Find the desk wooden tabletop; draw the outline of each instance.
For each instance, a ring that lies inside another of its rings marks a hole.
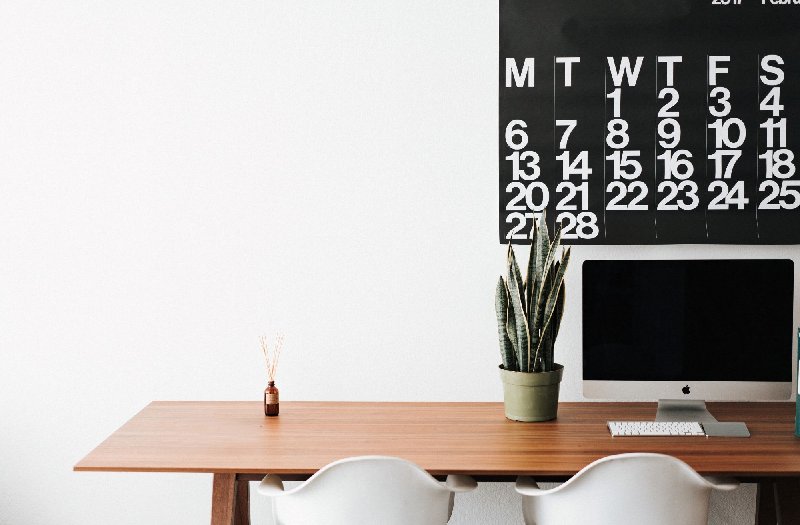
[[[261,402],[156,402],[149,404],[78,463],[75,471],[201,472],[214,473],[308,475],[334,460],[350,456],[373,454],[399,456],[411,460],[433,474],[459,473],[500,478],[523,474],[551,477],[570,476],[598,457],[625,452],[659,452],[679,457],[703,474],[726,474],[740,476],[800,476],[800,439],[794,436],[794,403],[709,403],[709,410],[721,421],[746,421],[752,436],[748,438],[664,437],[612,438],[606,427],[607,420],[653,420],[656,403],[561,403],[557,420],[541,423],[519,423],[504,419],[502,403],[281,402],[281,416],[266,418]]]

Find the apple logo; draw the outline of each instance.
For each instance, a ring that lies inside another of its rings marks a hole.
[[[690,394],[690,387],[691,386],[687,385],[682,388],[683,395],[684,394]]]

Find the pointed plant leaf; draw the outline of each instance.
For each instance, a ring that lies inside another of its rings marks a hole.
[[[546,342],[542,340],[549,334],[544,328],[544,314],[547,291],[551,289],[554,276],[558,269],[558,263],[555,263],[555,269],[547,273],[541,287],[544,297],[541,301],[536,303],[536,312],[529,321],[529,326],[535,327],[531,330],[537,335],[531,337],[531,348],[535,349],[541,344],[545,346]],[[546,359],[543,359],[544,364],[547,364]]]
[[[545,269],[545,259],[547,258],[550,241],[549,231],[546,222],[546,215],[543,211],[543,213],[537,224],[537,242],[535,264],[535,281],[536,285],[534,291],[536,292],[534,297],[538,299],[539,291],[539,287],[541,286],[543,269]]]
[[[555,363],[554,358],[554,347],[560,327],[561,321],[563,314],[565,295],[565,281],[562,280],[561,287],[559,290],[555,308],[553,313],[553,317],[547,329],[547,340],[543,343],[542,356],[545,371],[552,371]]]
[[[509,303],[513,306],[514,322],[516,327],[517,355],[520,371],[529,371],[530,351],[527,320],[524,312],[521,291],[519,284],[516,278],[514,267],[509,263],[506,280],[508,285]],[[509,318],[511,314],[509,311]]]
[[[537,364],[540,368],[536,371],[544,371],[542,372],[552,371],[552,363],[549,358],[552,354],[553,340],[551,330],[548,329],[542,339],[541,349],[537,358]]]
[[[534,314],[532,317],[535,321],[537,327],[540,331],[544,328],[542,324],[544,317],[544,308],[547,297],[552,290],[550,284],[552,283],[552,279],[548,282],[549,277],[558,270],[554,266],[554,261],[561,242],[562,230],[559,224],[552,242],[547,247],[547,254],[542,267],[541,283],[538,290],[538,294],[534,306]]]
[[[516,317],[514,311],[513,304],[511,303],[507,283],[503,283],[506,287],[506,297],[509,298],[507,303],[506,328],[506,332],[517,360],[520,354],[520,351],[518,345],[517,338]]]
[[[554,262],[557,257],[558,251],[561,246],[562,230],[560,224],[557,228],[552,240],[547,248],[547,254],[543,264],[542,272],[543,274],[542,279],[544,280],[546,276],[553,268]]]
[[[551,286],[544,308],[544,318],[543,323],[540,329],[540,333],[547,330],[553,316],[556,305],[559,292],[564,278],[564,274],[568,266],[571,250],[569,248],[565,249],[557,272],[553,280],[553,286]],[[538,359],[540,354],[542,339],[540,339],[539,344],[535,350],[535,354]]]
[[[538,239],[538,232],[537,223],[534,219],[534,223],[529,236],[530,242],[531,240],[525,284],[525,301],[527,306],[526,311],[530,313],[532,310],[531,305],[535,287],[536,279],[536,270]]]
[[[532,342],[535,338],[535,343],[531,342],[531,346],[534,351],[540,343],[540,341],[544,334],[543,327],[546,296],[546,291],[552,287],[553,274],[551,273],[547,275],[541,286],[541,288],[545,297],[542,301],[535,303],[534,313],[529,321],[529,330],[535,334],[531,338]]]
[[[536,223],[536,232],[535,245],[532,249],[531,257],[534,263],[529,263],[529,271],[533,269],[533,277],[528,277],[533,280],[532,296],[529,299],[529,304],[533,305],[538,297],[538,294],[542,279],[542,273],[550,242],[549,233],[546,223],[546,215],[543,211],[541,218]]]
[[[562,280],[561,287],[559,291],[553,318],[551,322],[553,326],[553,338],[557,337],[560,329],[561,322],[563,315],[565,300],[565,296],[566,282]]]
[[[508,299],[507,330],[508,334],[517,358],[519,359],[520,351],[518,344],[517,335],[516,316],[514,312],[514,306],[510,298],[510,281],[507,276],[505,283],[506,287],[506,292]],[[509,240],[507,251],[507,255],[506,266],[507,270],[512,266],[515,259],[512,243]]]
[[[520,292],[521,297],[524,297],[524,283],[519,265],[518,264],[515,254],[510,243],[509,242],[508,259],[507,263],[510,273],[507,277],[507,281],[511,281],[513,275],[513,280],[515,281]],[[527,312],[527,306],[524,302],[520,304],[523,312]]]
[[[556,307],[558,303],[558,297],[561,292],[562,286],[564,282],[564,275],[567,269],[572,249],[568,248],[564,250],[561,261],[555,265],[556,270],[550,290],[545,303],[544,316],[544,322],[548,324],[551,320]]]
[[[512,370],[516,369],[516,356],[507,332],[508,298],[505,284],[501,275],[498,281],[496,288],[495,306],[496,310],[498,330],[499,341],[503,366],[507,370]]]

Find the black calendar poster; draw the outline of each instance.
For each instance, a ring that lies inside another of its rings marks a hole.
[[[796,168],[800,144],[800,0],[649,0],[606,2],[587,0],[500,0],[499,83],[499,242],[525,242],[535,218],[545,213],[551,229],[557,221],[562,227],[565,244],[674,244],[679,243],[800,244],[800,174]]]

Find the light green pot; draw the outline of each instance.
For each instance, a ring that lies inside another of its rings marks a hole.
[[[563,372],[563,366],[556,363],[553,371],[547,372],[529,373],[505,370],[500,364],[500,375],[503,384],[505,415],[508,419],[526,422],[545,421],[557,418],[559,390]]]

